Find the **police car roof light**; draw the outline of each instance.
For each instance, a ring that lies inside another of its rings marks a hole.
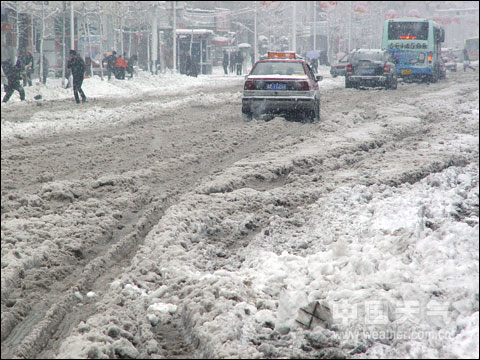
[[[296,55],[295,52],[291,51],[284,52],[268,51],[268,58],[288,59],[296,59]]]

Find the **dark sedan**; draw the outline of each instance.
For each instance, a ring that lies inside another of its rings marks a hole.
[[[388,51],[376,49],[359,49],[351,54],[350,60],[346,67],[345,84],[345,88],[370,87],[385,87],[385,89],[397,89],[397,71],[396,66],[391,57]]]

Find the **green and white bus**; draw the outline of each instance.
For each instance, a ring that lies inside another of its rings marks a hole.
[[[420,80],[435,82],[440,78],[442,73],[441,64],[441,45],[445,39],[445,32],[442,26],[431,20],[418,18],[399,18],[397,19],[385,20],[382,39],[382,49],[387,50],[391,53],[393,59],[397,65],[398,76],[403,78],[405,81]]]

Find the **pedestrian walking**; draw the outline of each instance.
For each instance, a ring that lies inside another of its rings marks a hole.
[[[108,80],[112,79],[111,78],[111,74],[114,73],[114,65],[117,59],[116,52],[117,51],[112,51],[112,54],[103,59],[103,64],[106,65],[107,69],[107,72]]]
[[[73,78],[73,90],[76,103],[78,104],[80,103],[79,96],[79,92],[82,98],[82,102],[86,102],[86,97],[81,87],[83,82],[85,71],[85,64],[82,58],[77,54],[75,50],[70,50],[70,58],[66,67],[71,70]]]
[[[227,75],[228,73],[227,68],[228,70],[229,58],[229,57],[225,49],[223,52],[223,62],[224,74]]]
[[[6,92],[8,82],[7,79],[7,74],[10,69],[12,66],[11,60],[9,59],[6,60],[1,62],[1,78],[2,84],[4,87],[4,91]]]
[[[24,70],[24,66],[21,59],[19,58],[16,63],[15,66],[11,66],[6,73],[7,79],[7,84],[5,89],[6,93],[2,101],[5,103],[9,100],[11,96],[14,92],[16,90],[19,92],[21,101],[25,101],[25,92],[23,88],[20,83],[22,77],[22,73]]]
[[[197,67],[195,61],[193,61],[192,56],[189,54],[187,54],[186,57],[186,67],[187,75],[190,76],[196,77],[198,76],[198,72]]]
[[[92,58],[91,60],[90,56],[85,56],[85,60],[84,58],[85,64],[85,75],[89,77],[93,76],[92,75],[91,72],[91,68]]]
[[[318,61],[320,65],[325,65],[330,66],[329,62],[328,61],[328,57],[327,52],[326,50],[322,50],[320,53],[320,58],[317,62],[317,67],[318,65]]]
[[[23,64],[23,65],[25,69],[23,80],[23,86],[32,86],[32,75],[34,72],[34,60],[31,52],[30,50],[26,52],[28,53],[21,56]]]
[[[235,53],[231,51],[227,54],[229,54],[229,72],[232,73],[235,71]]]
[[[236,73],[237,75],[241,75],[242,73],[243,60],[243,56],[240,50],[238,50],[236,56]]]
[[[315,74],[316,73],[318,72],[318,60],[319,59],[315,58],[313,59],[312,60],[312,68]]]
[[[115,75],[117,79],[125,80],[125,72],[127,67],[127,63],[123,57],[122,59],[122,55],[119,55],[119,56],[115,62]]]
[[[464,48],[463,51],[463,55],[464,59],[463,64],[463,69],[465,73],[466,71],[466,69],[469,68],[473,70],[474,71],[476,71],[476,69],[470,65],[470,60],[468,52],[466,48]]]
[[[42,84],[46,84],[48,73],[49,64],[48,61],[44,55],[43,58],[43,69],[42,74],[43,76],[40,75],[40,58],[37,63],[38,67],[38,73],[39,79],[44,83]]]

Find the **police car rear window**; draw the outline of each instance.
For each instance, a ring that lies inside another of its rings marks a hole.
[[[305,71],[302,63],[298,62],[285,62],[273,61],[271,62],[261,62],[257,63],[251,75],[305,75]]]
[[[365,60],[376,61],[382,61],[383,59],[383,53],[381,52],[360,52],[360,51],[355,53],[352,57],[352,61],[361,61]]]

